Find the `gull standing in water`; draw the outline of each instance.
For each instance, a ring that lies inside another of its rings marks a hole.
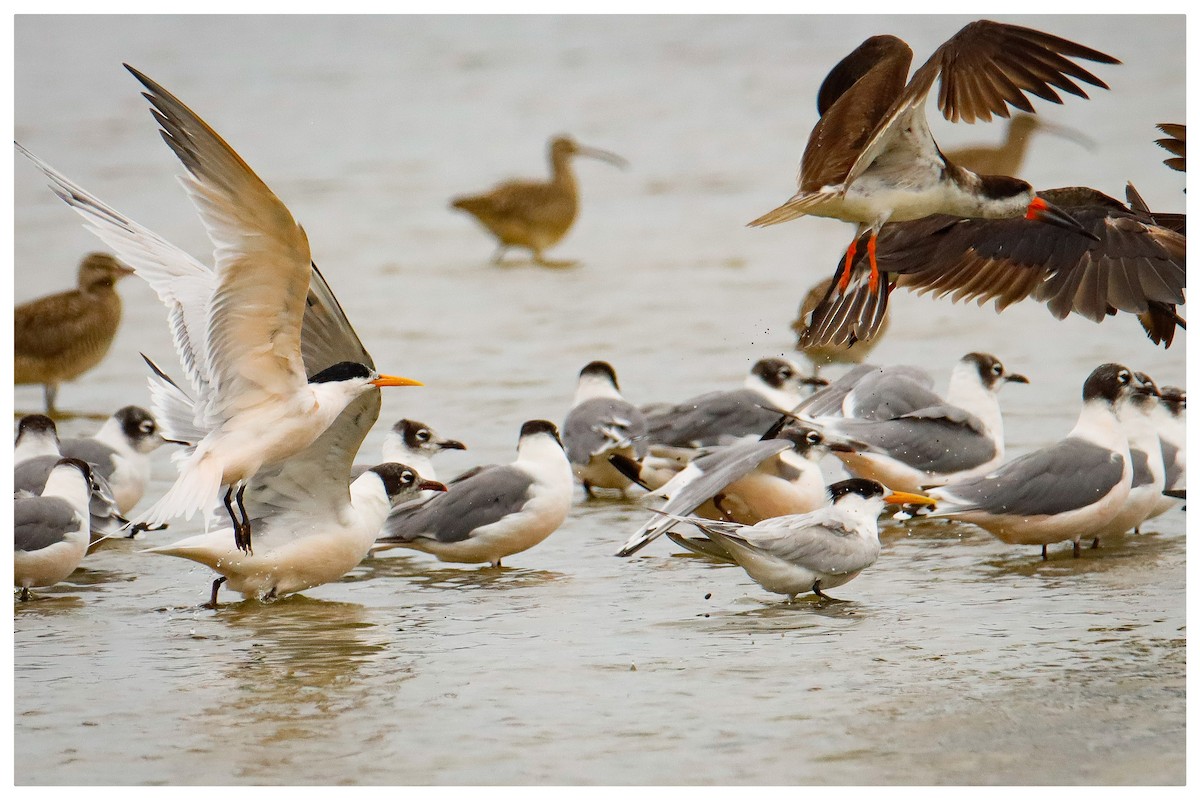
[[[503,558],[535,546],[560,527],[570,509],[574,478],[555,424],[544,420],[533,420],[522,424],[516,458],[511,464],[478,467],[449,482],[448,491],[418,505],[398,508],[390,514],[373,552],[400,547],[425,551],[445,562],[486,563],[498,568]]]
[[[121,408],[110,417],[93,436],[67,439],[60,441],[60,450],[64,456],[78,458],[92,464],[93,470],[108,481],[120,513],[127,514],[141,500],[150,477],[150,464],[149,455],[166,442],[160,433],[154,418],[146,409],[132,405]]]
[[[572,407],[563,423],[562,436],[568,459],[587,496],[592,497],[593,488],[616,489],[623,493],[632,483],[631,479],[613,467],[609,460],[615,454],[638,461],[647,454],[647,424],[643,412],[621,396],[614,367],[603,361],[592,361],[581,370]]]
[[[1083,385],[1083,407],[1072,431],[1062,441],[1024,455],[983,476],[933,489],[928,493],[938,501],[938,508],[929,517],[949,517],[976,524],[1008,544],[1041,545],[1043,559],[1047,559],[1047,545],[1061,541],[1073,541],[1073,555],[1080,556],[1079,539],[1113,518],[1128,498],[1132,481],[1132,467],[1126,435],[1117,416],[1117,408],[1134,393],[1135,377],[1127,367],[1109,362],[1094,369]],[[1143,384],[1136,391],[1148,392]]]
[[[843,406],[857,411],[856,417],[819,417],[812,422],[835,438],[855,443],[854,449],[835,453],[852,474],[909,491],[981,474],[1004,461],[1003,422],[998,400],[998,390],[1010,382],[1029,383],[1025,376],[1008,372],[1002,363],[989,353],[969,353],[958,362],[951,375],[948,392],[944,400],[902,373],[883,372],[861,378],[847,395]]]
[[[1177,498],[1166,493],[1183,489],[1186,484],[1186,394],[1184,389],[1172,386],[1163,386],[1160,401],[1155,408],[1153,418],[1158,435],[1164,466],[1163,494],[1157,501],[1150,517],[1159,516],[1177,505]]]
[[[687,517],[676,518],[694,525],[729,553],[751,578],[768,591],[787,595],[790,603],[798,595],[810,592],[829,600],[823,591],[845,584],[876,561],[881,550],[878,534],[878,518],[886,503],[907,504],[933,504],[931,497],[891,491],[877,482],[863,479],[850,479],[829,485],[830,504],[807,514],[770,518],[752,526]]]
[[[179,477],[166,494],[139,520],[149,526],[202,511],[208,528],[221,488],[238,549],[251,552],[251,522],[245,507],[245,487],[261,468],[283,461],[313,443],[351,402],[381,386],[420,385],[414,380],[381,375],[366,364],[352,360],[329,365],[317,372],[307,372],[302,353],[301,329],[313,270],[307,236],[281,201],[215,131],[174,96],[146,76],[125,65],[144,86],[164,140],[188,170],[182,180],[214,244],[215,269],[207,267],[108,206],[17,145],[52,180],[52,189],[86,219],[88,227],[108,244],[152,286],[166,306],[176,349],[195,397],[194,401],[152,364],[161,397],[171,398],[171,412],[157,414],[171,438],[192,444],[179,463]],[[236,499],[241,517],[232,508]]]
[[[50,586],[65,579],[76,569],[86,553],[90,536],[89,513],[91,469],[84,461],[68,458],[59,460],[51,470],[40,496],[19,496],[14,499],[14,585],[21,588],[20,600],[28,600],[30,588]]]
[[[762,358],[754,364],[742,388],[736,390],[709,392],[678,404],[659,404],[642,408],[646,415],[650,444],[677,447],[699,447],[723,444],[744,436],[760,437],[777,422],[781,411],[792,411],[803,399],[802,389],[807,386],[824,385],[827,381],[805,377],[795,362],[779,357]]]
[[[1130,491],[1124,503],[1114,517],[1092,531],[1092,548],[1098,548],[1104,538],[1122,535],[1130,530],[1137,530],[1142,523],[1151,517],[1155,508],[1162,497],[1165,473],[1162,448],[1154,420],[1159,403],[1160,392],[1152,379],[1143,372],[1134,372],[1138,387],[1117,409],[1117,415],[1128,441],[1132,470]]]

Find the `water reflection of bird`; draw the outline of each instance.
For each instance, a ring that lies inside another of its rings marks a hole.
[[[312,269],[308,237],[282,202],[215,131],[183,103],[148,77],[126,66],[143,85],[166,142],[188,170],[183,182],[215,245],[215,268],[209,268],[114,210],[21,148],[52,181],[54,190],[153,287],[166,306],[176,349],[196,399],[190,398],[153,365],[167,409],[156,415],[172,438],[194,445],[179,463],[179,476],[164,496],[138,520],[151,526],[201,510],[208,524],[221,488],[239,549],[251,550],[251,523],[244,510],[245,485],[264,466],[284,460],[311,444],[353,400],[382,386],[411,385],[414,381],[382,375],[361,361],[336,363],[308,377],[302,354],[301,330]],[[242,518],[233,509],[234,492]]]
[[[549,147],[551,175],[550,181],[512,180],[501,183],[487,193],[454,198],[450,205],[472,215],[500,241],[493,260],[497,264],[509,247],[516,246],[530,249],[536,263],[546,266],[567,266],[574,262],[551,262],[544,259],[543,251],[557,243],[568,231],[576,218],[578,209],[578,188],[570,162],[574,155],[593,157],[622,167],[627,164],[622,158],[606,151],[580,145],[568,136],[558,136],[551,140]]]
[[[867,234],[870,290],[877,291],[876,245],[880,229],[889,221],[917,220],[934,213],[994,218],[1031,217],[1068,229],[1061,238],[1084,236],[1078,223],[1037,195],[1027,182],[1003,175],[979,175],[950,161],[940,150],[928,127],[926,99],[940,78],[938,104],[947,120],[971,122],[1009,114],[1008,105],[1032,113],[1033,108],[1025,93],[1061,103],[1052,86],[1086,98],[1086,93],[1073,79],[1106,89],[1105,83],[1070,59],[1118,63],[1113,57],[1058,37],[1023,27],[982,20],[970,23],[939,47],[924,65],[907,78],[913,51],[896,36],[872,36],[832,69],[818,90],[819,117],[802,156],[798,192],[783,205],[752,221],[750,225],[772,225],[806,214],[857,222],[858,230],[848,250],[837,288],[846,291],[859,238]]]
[[[808,333],[814,313],[833,289],[834,276],[816,283],[806,294],[802,301],[798,314],[790,326],[797,336],[796,349],[804,353],[813,366],[814,375],[819,373],[821,367],[836,363],[860,364],[887,331],[888,320],[885,316],[865,339],[855,338],[853,342],[836,342],[804,344],[812,338]]]
[[[878,518],[885,504],[933,504],[931,497],[892,491],[873,480],[850,479],[829,486],[830,504],[811,513],[771,518],[752,526],[687,517],[677,518],[694,525],[731,555],[751,578],[768,591],[787,595],[791,602],[800,594],[811,592],[827,600],[824,591],[845,584],[876,561],[881,550],[878,534]]]
[[[1043,559],[1047,559],[1047,544],[1072,540],[1074,556],[1079,557],[1079,539],[1114,517],[1130,493],[1132,468],[1127,438],[1117,417],[1117,407],[1127,401],[1134,391],[1135,377],[1127,367],[1111,363],[1095,368],[1083,385],[1083,406],[1075,426],[1065,439],[1007,462],[987,475],[933,489],[928,493],[938,501],[938,508],[930,517],[946,516],[978,525],[1008,544],[1041,545]]]
[[[859,279],[844,293],[832,292],[815,312],[800,341],[803,346],[870,337],[885,317],[883,306],[893,285],[958,301],[976,300],[981,304],[994,298],[997,311],[1029,297],[1044,303],[1058,320],[1073,312],[1097,322],[1119,312],[1135,314],[1153,342],[1170,346],[1176,327],[1186,327],[1175,306],[1185,303],[1186,269],[1186,237],[1176,229],[1183,224],[1180,215],[1158,215],[1146,210],[1139,200],[1128,205],[1088,187],[1067,187],[1039,193],[1074,216],[1093,237],[1063,236],[1054,228],[1029,219],[984,219],[942,215],[885,225],[880,233],[880,290],[874,293]],[[850,269],[861,275],[868,271],[860,256]]]
[[[80,262],[76,289],[35,299],[17,306],[14,311],[14,378],[17,385],[42,384],[47,415],[55,415],[55,403],[60,383],[74,379],[97,365],[107,353],[118,329],[122,314],[121,300],[115,289],[115,282],[134,272],[107,253],[91,253]]]
[[[1004,140],[997,146],[966,147],[945,151],[945,159],[981,175],[1014,175],[1019,173],[1035,133],[1040,131],[1057,135],[1067,138],[1089,147],[1093,145],[1092,140],[1081,133],[1069,128],[1046,123],[1033,114],[1017,114],[1008,121]]]
[[[89,513],[91,470],[85,462],[69,458],[59,460],[50,471],[40,496],[19,496],[14,499],[14,585],[21,588],[20,600],[28,600],[30,588],[50,586],[67,578],[81,562],[87,550],[90,530]]]

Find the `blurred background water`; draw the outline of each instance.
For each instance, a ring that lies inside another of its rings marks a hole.
[[[201,610],[212,575],[188,562],[139,555],[146,542],[123,542],[89,557],[70,580],[15,610],[15,776],[18,784],[305,783],[1182,783],[1184,779],[1185,514],[1174,510],[1123,541],[1073,560],[1059,547],[1048,562],[967,525],[888,525],[881,560],[840,592],[844,605],[780,604],[735,568],[710,564],[658,542],[630,561],[610,556],[646,515],[635,502],[585,501],[580,491],[570,518],[548,541],[494,571],[405,555],[368,560],[344,580],[274,604],[236,603]],[[854,229],[839,221],[806,219],[762,230],[743,225],[789,197],[824,73],[865,37],[886,31],[909,41],[919,62],[971,17],[656,16],[255,17],[17,16],[15,28],[15,138],[121,211],[205,260],[212,249],[174,175],[180,172],[121,62],[131,63],[179,96],[226,138],[306,226],[315,257],[381,370],[421,378],[426,388],[391,390],[359,460],[376,459],[384,432],[400,416],[419,419],[472,448],[438,464],[444,475],[512,457],[521,421],[565,416],[579,368],[596,357],[612,362],[631,401],[673,400],[738,384],[758,357],[793,353],[789,324],[807,287],[832,272]],[[1002,394],[1012,455],[1060,438],[1074,424],[1083,377],[1100,362],[1118,360],[1167,384],[1184,385],[1185,334],[1168,351],[1151,345],[1132,317],[1057,320],[1035,303],[994,311],[894,293],[891,330],[871,360],[925,364],[944,386],[954,360],[969,350],[991,351],[1033,381]],[[1184,121],[1184,24],[1181,16],[1006,17],[1114,54],[1125,63],[1093,69],[1112,89],[1037,110],[1094,138],[1094,148],[1046,135],[1036,139],[1021,176],[1041,188],[1086,184],[1119,198],[1131,179],[1153,209],[1183,210],[1183,177],[1164,168],[1154,123]],[[494,241],[447,201],[512,176],[544,176],[546,139],[562,131],[628,158],[628,171],[580,158],[581,215],[550,257],[579,260],[571,270],[489,264]],[[100,246],[21,157],[15,156],[15,301],[71,287],[79,257]],[[98,414],[149,401],[140,353],[174,364],[162,307],[147,286],[134,277],[120,284],[126,318],[106,361],[58,394],[62,408]],[[943,147],[1000,141],[1002,126],[936,123]],[[174,467],[158,452],[150,497],[168,487]],[[16,387],[17,412],[40,410],[40,387]],[[181,521],[149,541],[167,541],[194,529]],[[61,426],[67,436],[96,428],[83,418]]]

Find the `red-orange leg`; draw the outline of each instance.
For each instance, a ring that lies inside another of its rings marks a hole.
[[[847,249],[843,272],[838,283],[838,288],[839,292],[845,292],[848,286],[850,279],[852,263],[856,254],[858,237],[856,236]]]
[[[869,291],[873,294],[878,292],[879,276],[879,272],[877,264],[876,256],[877,234],[873,231],[868,239],[867,248],[870,267],[869,285]]]

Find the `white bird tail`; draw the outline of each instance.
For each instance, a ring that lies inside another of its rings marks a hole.
[[[814,206],[818,205],[828,199],[827,195],[813,193],[815,194],[795,195],[785,203],[750,222],[747,226],[756,227],[767,226],[787,221],[809,213]]]
[[[205,531],[209,530],[222,483],[223,469],[219,460],[207,457],[204,452],[196,452],[180,465],[180,475],[164,496],[143,514],[137,522],[152,526],[161,524],[172,518],[183,515],[189,521],[197,509],[203,512],[205,522]]]

